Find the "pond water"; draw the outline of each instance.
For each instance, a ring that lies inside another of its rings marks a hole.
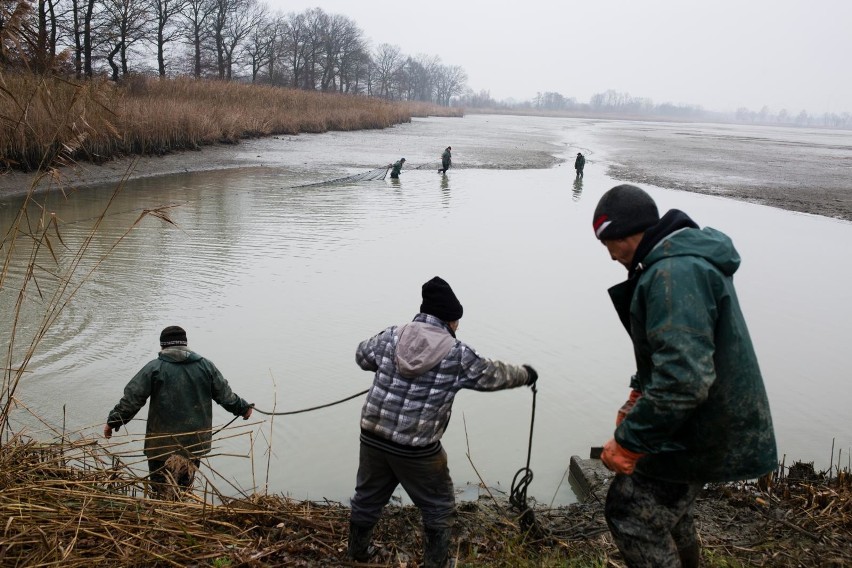
[[[167,205],[171,224],[146,216],[93,272],[46,333],[15,395],[32,413],[20,408],[11,417],[14,430],[47,437],[50,428],[77,431],[131,453],[141,450],[142,420],[105,442],[100,435],[107,414],[121,396],[124,385],[156,353],[159,330],[174,323],[186,328],[191,348],[214,361],[239,395],[266,411],[296,410],[338,400],[369,387],[372,377],[353,362],[356,344],[392,324],[407,322],[419,309],[421,283],[438,274],[451,284],[465,309],[458,336],[487,357],[534,365],[540,375],[531,466],[535,476],[528,493],[543,503],[565,504],[576,500],[566,476],[570,455],[584,456],[611,436],[616,411],[626,397],[633,365],[631,345],[605,293],[626,274],[593,237],[590,218],[600,195],[619,181],[606,176],[605,160],[590,158],[583,182],[574,182],[573,155],[590,147],[592,125],[582,120],[475,116],[462,119],[424,119],[383,131],[308,135],[239,145],[234,153],[264,152],[264,166],[132,180],[114,199],[82,264],[89,269],[145,210]],[[846,350],[852,337],[849,247],[852,242],[852,223],[725,199],[646,186],[663,211],[676,207],[731,236],[744,259],[735,281],[767,384],[781,454],[827,468],[833,439],[846,460],[852,440],[849,415],[852,387]],[[258,415],[218,435],[208,473],[225,493],[257,487],[297,498],[347,500],[354,491],[361,398],[326,409],[272,419]],[[492,487],[507,491],[515,472],[526,463],[532,393],[526,388],[494,393],[460,392],[444,441],[452,474],[464,497],[476,497],[479,476]],[[50,197],[67,250],[53,240],[60,265],[65,267],[114,192],[114,185],[78,190],[65,199]],[[404,170],[401,180],[302,186],[380,166],[405,155],[410,166],[429,165],[452,143],[455,167],[445,178],[430,168]],[[43,299],[31,288],[19,324],[13,367],[49,303],[50,284],[43,278]],[[25,262],[18,259],[0,293],[4,322],[0,345],[8,346],[19,278]],[[0,208],[4,236],[20,202],[10,198]],[[222,426],[232,417],[216,406],[213,421]]]

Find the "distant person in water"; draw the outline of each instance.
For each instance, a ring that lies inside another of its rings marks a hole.
[[[441,156],[442,164],[442,168],[438,170],[438,173],[445,173],[451,166],[451,146],[448,146],[444,151]]]
[[[583,171],[585,163],[585,158],[582,153],[578,152],[576,157],[574,167],[575,165],[576,175],[578,177],[583,177]]]
[[[401,159],[394,163],[388,167],[392,168],[390,176],[393,179],[398,179],[402,168],[405,162],[405,158],[401,158]]]

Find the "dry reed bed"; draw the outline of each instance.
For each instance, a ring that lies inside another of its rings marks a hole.
[[[284,497],[254,494],[238,498],[223,497],[207,484],[176,502],[145,497],[146,484],[95,440],[83,438],[73,442],[41,444],[15,437],[0,446],[0,519],[4,519],[0,541],[0,565],[123,566],[337,566],[344,564],[348,509],[339,503],[296,501]],[[794,566],[816,561],[829,565],[852,563],[852,480],[847,470],[830,481],[777,479],[771,497],[758,492],[773,505],[761,512],[753,486],[730,486],[713,492],[699,503],[699,517],[721,519],[741,517],[728,528],[702,526],[707,565]],[[476,503],[460,503],[455,554],[461,566],[622,566],[603,523],[600,502],[553,509],[536,507],[536,516],[548,536],[540,539],[525,538],[503,500],[482,499]],[[374,541],[377,550],[375,566],[410,566],[420,558],[419,512],[411,507],[389,507],[376,529]],[[748,534],[763,540],[764,547],[742,545]]]
[[[409,121],[414,116],[462,116],[462,110],[415,102],[395,102],[360,96],[312,92],[249,84],[181,78],[162,80],[137,76],[120,85],[104,80],[78,82],[62,78],[0,72],[0,167],[33,170],[79,160],[102,161],[116,156],[134,154],[159,154],[217,143],[234,143],[243,138],[281,134],[316,133],[332,130],[378,129]]]

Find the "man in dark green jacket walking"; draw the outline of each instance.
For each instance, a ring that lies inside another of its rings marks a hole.
[[[402,168],[406,160],[405,158],[401,158],[401,159],[389,166],[391,168],[391,172],[390,177],[393,179],[398,179]]]
[[[583,173],[585,162],[585,158],[582,153],[577,153],[575,160],[575,164],[576,175],[578,178],[583,177]]]
[[[175,453],[187,457],[197,468],[201,456],[210,452],[212,437],[212,400],[233,414],[248,419],[251,415],[253,406],[235,394],[214,364],[188,348],[186,332],[178,326],[168,326],[160,335],[161,350],[157,358],[145,365],[125,387],[123,397],[109,414],[104,430],[105,437],[110,438],[112,433],[131,420],[150,398],[144,449],[149,464],[150,478],[153,483],[163,483],[165,479],[163,469],[168,458]]]
[[[450,167],[452,162],[451,153],[452,148],[449,145],[444,151],[441,156],[442,166],[437,172],[445,174]]]
[[[592,217],[596,237],[605,245],[612,259],[626,266],[629,278],[609,291],[617,312],[632,339],[636,364],[629,399],[618,412],[614,437],[606,443],[601,459],[617,474],[608,491],[605,515],[612,534],[629,567],[698,567],[700,552],[693,516],[694,501],[705,483],[755,479],[777,468],[777,452],[769,405],[758,363],[732,280],[741,260],[729,237],[712,228],[701,228],[683,212],[671,209],[661,219],[652,197],[633,185],[619,185],[603,194]]]

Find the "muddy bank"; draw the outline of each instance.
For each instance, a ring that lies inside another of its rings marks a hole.
[[[608,174],[617,179],[634,183],[722,196],[790,210],[852,221],[852,132],[840,130],[822,130],[713,124],[689,124],[607,121],[593,125],[593,136],[607,162]]]
[[[848,131],[817,130],[714,124],[697,124],[565,119],[569,138],[581,138],[589,160],[587,171],[600,166],[615,180],[715,195],[801,212],[852,221],[852,134]],[[453,145],[454,168],[508,169],[549,168],[565,161],[552,129],[552,118],[526,117],[521,128],[503,129],[501,121],[487,115],[475,115],[462,118],[412,119],[412,123],[391,127],[404,138],[383,135],[384,131],[337,132],[245,140],[237,144],[218,144],[162,156],[115,159],[100,165],[85,163],[58,171],[58,179],[43,179],[38,186],[43,189],[60,180],[63,187],[75,188],[120,181],[124,175],[139,178],[190,172],[242,168],[267,168],[285,171],[300,183],[310,183],[379,167],[406,156],[408,168],[438,168],[440,153],[447,144]],[[0,198],[26,192],[34,180],[34,175],[9,172],[0,175]],[[319,163],[315,154],[318,141],[324,149],[334,148],[334,160]]]
[[[440,156],[447,145],[453,145],[453,168],[501,169],[505,170],[550,168],[564,160],[556,156],[559,149],[555,144],[550,123],[534,119],[524,124],[523,130],[506,129],[503,122],[490,121],[489,117],[459,118],[432,117],[427,119],[413,118],[411,123],[397,125],[387,129],[269,137],[244,140],[236,144],[214,144],[195,151],[176,152],[159,156],[130,157],[110,160],[102,164],[80,163],[73,167],[58,169],[54,178],[44,177],[37,183],[40,190],[59,185],[72,189],[119,182],[124,176],[136,179],[192,172],[245,168],[259,168],[284,174],[294,184],[314,183],[385,166],[404,156],[407,161],[404,170],[440,168]],[[36,178],[34,174],[7,172],[0,175],[0,198],[26,193]]]

